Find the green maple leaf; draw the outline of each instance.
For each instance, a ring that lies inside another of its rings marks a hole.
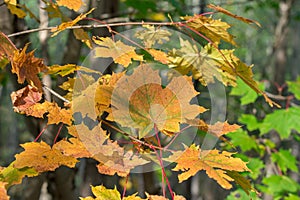
[[[262,183],[266,185],[268,187],[261,187],[262,191],[270,194],[274,194],[274,198],[275,197],[278,195],[282,196],[281,195],[282,193],[289,192],[293,193],[298,191],[299,190],[299,186],[297,182],[290,178],[286,176],[274,175],[270,175],[272,176],[263,179]]]
[[[291,81],[287,81],[287,82],[289,89],[290,92],[294,93],[295,97],[300,100],[300,77],[298,77],[297,81],[293,82]]]
[[[279,152],[273,153],[271,156],[272,161],[277,163],[281,170],[285,173],[286,173],[288,169],[289,169],[295,172],[298,172],[298,168],[296,164],[297,162],[296,158],[293,156],[289,150],[280,149]]]
[[[226,136],[227,136],[231,139],[230,142],[235,146],[239,146],[242,150],[243,151],[247,151],[252,149],[256,149],[257,148],[257,144],[254,138],[250,137],[247,133],[247,132],[241,129],[238,129],[237,131],[230,133],[227,134]]]
[[[296,130],[296,131],[300,132],[300,117],[299,112],[300,114],[300,108],[293,107],[286,109],[275,110],[273,113],[267,115],[260,127],[260,130],[263,135],[271,130],[276,130],[282,139],[287,139],[290,135],[292,130]]]
[[[237,120],[240,122],[247,125],[247,129],[250,131],[255,131],[253,130],[259,129],[261,123],[257,121],[256,117],[254,115],[248,114],[242,114],[240,118]]]

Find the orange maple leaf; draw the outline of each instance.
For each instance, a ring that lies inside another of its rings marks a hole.
[[[46,124],[56,124],[63,123],[67,125],[71,125],[72,123],[72,111],[69,109],[60,108],[56,103],[53,103],[49,104],[47,108],[48,108],[48,113],[47,118],[48,116],[48,123]]]
[[[101,47],[95,47],[95,57],[109,57],[113,58],[114,62],[123,65],[124,67],[128,67],[128,65],[132,62],[131,59],[139,61],[143,61],[143,56],[141,55],[136,54],[135,49],[135,47],[127,45],[120,41],[114,42],[111,38],[107,37],[99,37],[97,38],[93,38],[94,42]]]
[[[162,63],[163,64],[167,64],[169,63],[169,59],[166,53],[162,51],[154,49],[148,49],[147,51],[153,56],[154,60],[156,60]]]
[[[193,87],[191,78],[183,76],[173,78],[169,84],[164,88],[162,87],[159,72],[151,69],[151,66],[147,65],[140,65],[131,76],[126,75],[118,81],[112,95],[112,111],[113,119],[124,127],[132,127],[138,129],[140,138],[145,137],[155,126],[159,130],[168,135],[172,135],[174,132],[178,132],[180,123],[184,123],[188,119],[192,119],[202,112],[206,111],[206,109],[200,106],[190,104],[190,100],[198,94]]]
[[[92,156],[91,154],[86,148],[82,142],[77,138],[71,138],[68,140],[62,140],[54,144],[53,148],[58,150],[64,154],[64,155],[69,156],[76,158],[88,158]]]
[[[0,200],[9,200],[10,199],[7,193],[7,191],[5,187],[7,184],[8,183],[0,181]]]
[[[17,168],[31,167],[33,168],[38,172],[53,171],[57,168],[62,165],[72,168],[76,166],[75,165],[78,161],[78,160],[70,156],[66,156],[62,154],[59,150],[52,148],[43,141],[39,143],[35,142],[30,142],[20,145],[25,149],[24,151],[20,153],[15,155],[16,161],[15,159],[14,167]]]
[[[26,44],[24,48],[21,50],[16,50],[14,54],[12,60],[12,72],[16,74],[18,78],[18,83],[22,84],[26,80],[31,85],[37,87],[41,92],[42,90],[42,85],[40,80],[38,76],[39,73],[45,70],[46,70],[46,66],[44,64],[42,59],[34,57],[34,51],[32,51],[27,54],[26,53],[27,47],[28,49],[28,44]]]
[[[235,171],[237,172],[250,171],[246,165],[240,158],[236,158],[232,157],[232,153],[224,151],[222,153],[218,150],[202,150],[194,144],[184,151],[185,152],[180,151],[176,152],[168,158],[166,160],[173,162],[173,161],[177,163],[176,167],[172,170],[177,171],[184,171],[178,176],[179,182],[186,180],[190,177],[195,175],[199,170],[205,170],[208,176],[213,179],[217,181],[223,188],[228,189],[233,188],[230,182],[235,180],[231,176],[227,174],[227,171]]]

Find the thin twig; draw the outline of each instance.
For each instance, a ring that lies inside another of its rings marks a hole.
[[[45,85],[42,87],[47,90],[52,94],[65,102],[69,104],[71,102],[60,95],[50,88]]]
[[[69,30],[84,28],[94,29],[95,28],[104,28],[108,26],[111,27],[121,26],[125,26],[148,25],[156,25],[167,26],[171,26],[178,23],[170,22],[121,22],[117,23],[103,24],[94,25],[96,24],[90,25],[78,25],[66,28]],[[21,35],[26,34],[37,32],[54,29],[58,27],[56,26],[52,26],[54,27],[39,28],[27,30],[11,34],[10,34],[6,37],[13,37]]]

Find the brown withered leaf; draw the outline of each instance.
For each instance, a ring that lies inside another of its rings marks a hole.
[[[19,168],[30,167],[34,168],[37,172],[53,171],[57,168],[62,165],[72,168],[76,166],[75,165],[78,161],[78,160],[70,156],[66,156],[62,154],[59,150],[51,148],[51,147],[43,141],[39,143],[35,142],[29,142],[21,145],[24,149],[24,151],[20,153],[15,155],[16,161],[15,159],[14,166],[15,168]]]
[[[26,113],[28,109],[37,103],[42,99],[42,94],[36,87],[29,85],[27,85],[27,86],[17,91],[11,93],[11,98],[13,106],[13,108],[15,112]]]
[[[235,14],[234,14],[227,10],[219,6],[216,6],[212,4],[208,4],[210,5],[207,5],[207,7],[215,10],[219,12],[221,12],[227,15],[243,22],[250,24],[255,24],[259,27],[261,27],[260,23],[254,20],[253,20],[239,16]]]
[[[18,83],[22,84],[25,80],[31,85],[37,87],[41,92],[42,90],[42,85],[40,80],[38,76],[39,73],[44,71],[45,69],[46,71],[46,67],[43,62],[43,59],[38,58],[34,57],[34,51],[32,51],[27,54],[26,53],[27,47],[28,49],[28,44],[26,44],[24,48],[21,50],[16,50],[14,54],[12,60],[12,72],[16,74],[18,78]]]

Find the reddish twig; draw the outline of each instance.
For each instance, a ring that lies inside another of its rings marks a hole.
[[[38,135],[34,140],[34,142],[38,142],[37,141],[41,136],[47,128],[48,126],[47,124]]]

